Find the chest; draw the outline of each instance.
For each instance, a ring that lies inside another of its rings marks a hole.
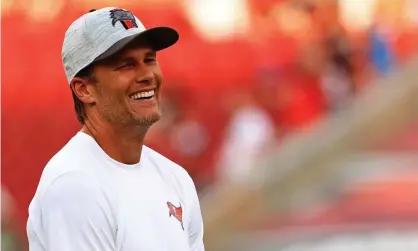
[[[116,190],[117,200],[117,223],[118,227],[116,237],[117,250],[124,251],[128,251],[157,250],[161,251],[168,250],[184,251],[189,250],[188,235],[187,229],[189,220],[189,215],[185,201],[168,180],[165,180],[156,173],[148,173],[139,177],[131,176],[125,179]]]

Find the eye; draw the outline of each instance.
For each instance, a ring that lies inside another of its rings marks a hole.
[[[152,63],[156,61],[156,58],[152,57],[149,57],[145,59],[144,62],[147,63]]]
[[[116,69],[125,69],[130,68],[135,66],[135,62],[131,61],[126,61],[128,62],[124,62]]]

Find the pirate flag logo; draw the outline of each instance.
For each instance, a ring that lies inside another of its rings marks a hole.
[[[130,12],[122,9],[114,9],[110,11],[110,17],[112,20],[112,24],[115,28],[115,25],[119,20],[125,29],[138,28],[134,15]]]
[[[184,230],[183,221],[183,213],[181,205],[178,207],[174,206],[171,202],[167,202],[167,205],[169,209],[169,217],[174,216],[180,223],[183,230]]]

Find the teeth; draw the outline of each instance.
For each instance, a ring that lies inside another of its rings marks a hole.
[[[151,97],[155,95],[155,91],[153,90],[144,92],[136,93],[136,94],[129,96],[133,99],[135,99],[146,98]]]

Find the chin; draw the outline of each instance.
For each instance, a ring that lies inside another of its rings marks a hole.
[[[137,124],[150,126],[159,121],[161,117],[161,113],[158,112],[147,115],[143,115],[136,117],[135,121],[136,119]]]

